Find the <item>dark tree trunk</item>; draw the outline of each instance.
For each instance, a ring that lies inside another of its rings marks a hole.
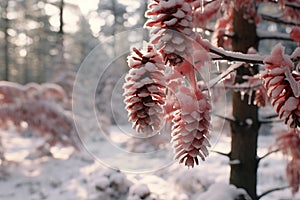
[[[63,28],[64,24],[63,15],[64,11],[63,13],[64,9],[64,0],[61,0],[60,3],[59,7],[60,13],[59,12],[60,18],[60,24],[59,33],[62,37],[64,34],[64,30]]]
[[[4,75],[3,79],[7,81],[9,81],[10,77],[9,76],[9,36],[8,31],[9,27],[8,10],[8,6],[9,0],[6,0],[4,3],[3,11],[4,29],[4,35],[5,33],[4,42],[4,62],[5,68]]]
[[[256,106],[248,104],[249,95],[245,95],[242,99],[240,92],[232,92],[233,116],[237,122],[231,122],[231,135],[232,135],[230,159],[233,160],[239,161],[238,163],[234,162],[231,163],[230,183],[240,188],[244,188],[253,199],[256,199],[257,169],[257,140],[259,128],[260,127],[258,119],[258,109]],[[249,48],[252,47],[257,48],[258,44],[258,41],[256,33],[256,25],[247,21],[243,17],[243,9],[238,11],[234,11],[234,21],[233,23],[235,36],[232,41],[232,46],[234,51],[238,51],[246,53]],[[249,75],[251,76],[257,73],[257,69],[242,67],[237,72],[236,82],[240,83],[244,81],[242,77],[244,75]]]

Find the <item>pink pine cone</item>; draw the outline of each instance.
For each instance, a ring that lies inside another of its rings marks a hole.
[[[126,107],[128,111],[129,121],[133,123],[133,127],[139,132],[149,134],[160,129],[162,116],[163,116],[163,106],[165,102],[165,89],[164,66],[162,63],[161,58],[154,50],[150,45],[147,50],[143,52],[133,48],[133,53],[128,59],[128,64],[131,69],[125,78],[126,82],[123,87],[125,91],[124,92]]]
[[[185,57],[191,54],[191,45],[188,38],[194,38],[192,10],[191,5],[183,0],[153,0],[148,7],[148,11],[146,13],[146,17],[151,18],[146,22],[145,26],[150,28],[152,27],[154,28],[151,32],[152,37],[151,42],[162,55],[164,59],[165,63],[168,63],[172,66],[176,66],[182,63]]]
[[[254,105],[257,105],[259,107],[265,107],[269,101],[269,97],[267,95],[267,90],[262,86],[260,86],[256,89],[255,94]]]
[[[180,104],[180,109],[175,112],[174,115],[172,131],[172,141],[175,153],[175,159],[179,159],[179,163],[183,163],[187,166],[195,167],[194,166],[196,162],[197,166],[199,164],[198,157],[200,157],[203,161],[208,154],[209,141],[210,113],[211,107],[208,101],[209,100],[206,94],[200,92],[196,95],[188,88],[182,85],[181,87],[176,95]]]
[[[292,62],[289,58],[283,54],[284,49],[281,45],[277,45],[273,50],[270,56],[265,59],[264,61],[266,68],[262,75],[264,86],[267,90],[267,94],[271,99],[271,103],[275,108],[280,118],[283,118],[285,123],[294,128],[300,127],[300,99],[295,95],[290,83],[292,78],[296,82],[300,83],[300,75],[292,72],[294,66]],[[287,77],[287,74],[291,74],[291,77]]]
[[[299,149],[300,143],[300,134],[299,130],[295,129],[291,129],[290,131],[280,136],[276,139],[277,146],[282,150],[283,154],[290,158],[286,167],[286,174],[289,185],[292,189],[292,193],[294,194],[299,191],[300,179],[300,153]]]

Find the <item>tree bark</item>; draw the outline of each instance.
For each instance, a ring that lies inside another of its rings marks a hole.
[[[3,11],[4,29],[4,35],[5,33],[4,40],[4,62],[5,68],[4,75],[3,79],[7,81],[9,81],[10,77],[9,76],[9,36],[8,31],[9,27],[8,10],[8,6],[9,0],[6,0],[4,3]]]
[[[64,0],[61,0],[60,3],[59,7],[60,13],[59,12],[60,20],[60,24],[59,33],[62,37],[64,34],[64,28],[63,30],[64,24],[64,20],[63,16],[64,10]]]
[[[232,136],[230,159],[239,161],[239,164],[231,164],[230,183],[240,188],[244,188],[253,199],[256,199],[257,171],[258,164],[257,163],[257,138],[260,125],[258,119],[258,108],[252,104],[248,104],[249,95],[245,95],[242,99],[240,92],[232,92],[233,117],[235,118],[236,122],[231,122],[231,138]],[[235,35],[232,41],[232,45],[233,51],[237,51],[245,53],[251,47],[257,48],[258,44],[258,41],[256,33],[256,26],[254,23],[250,23],[243,18],[244,10],[240,9],[239,11],[234,11],[233,28]],[[257,73],[257,68],[251,68],[243,67],[238,69],[235,82],[240,83],[244,82],[243,77],[244,75],[248,75],[252,76]],[[252,98],[251,102],[253,102]]]

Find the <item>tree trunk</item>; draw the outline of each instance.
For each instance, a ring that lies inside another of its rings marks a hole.
[[[10,77],[9,79],[9,36],[8,31],[9,27],[8,10],[8,6],[9,0],[6,0],[4,4],[3,11],[4,29],[4,35],[5,33],[4,42],[4,62],[5,68],[4,75],[3,79],[7,81],[9,81]]]
[[[64,24],[64,20],[63,16],[64,10],[64,0],[61,0],[60,3],[59,7],[60,13],[59,12],[60,20],[60,24],[59,33],[62,37],[64,34],[64,28],[63,30]]]
[[[232,139],[231,144],[231,152],[230,157],[231,161],[235,160],[240,162],[231,162],[230,183],[240,188],[244,188],[253,199],[256,199],[257,169],[257,140],[259,128],[260,127],[258,119],[258,108],[252,104],[248,104],[249,95],[245,95],[242,99],[240,92],[233,92],[232,96],[233,116],[237,122],[231,122],[231,135]],[[249,48],[252,47],[257,48],[258,44],[258,41],[256,33],[256,25],[247,21],[243,17],[244,11],[242,9],[238,11],[234,11],[233,27],[235,35],[232,41],[232,45],[233,51],[238,51],[246,53]],[[251,68],[243,67],[237,70],[236,82],[240,83],[244,81],[242,77],[244,75],[249,75],[251,76],[257,73],[257,68]],[[251,102],[253,102],[252,98]]]

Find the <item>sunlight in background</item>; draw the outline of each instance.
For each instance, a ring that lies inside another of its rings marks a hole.
[[[100,31],[100,27],[105,25],[106,21],[101,17],[99,15],[96,11],[98,6],[99,0],[84,0],[86,1],[78,0],[68,0],[66,1],[77,5],[78,5],[83,15],[86,16],[89,14],[89,21],[90,27],[95,36],[98,35],[99,31]],[[138,1],[130,0],[118,0],[119,3],[123,4],[128,6],[127,9],[128,12],[132,12],[135,10],[140,7],[140,5],[143,0]],[[124,24],[125,26],[129,26],[133,24],[136,24],[138,20],[137,14],[132,16],[128,18],[128,23],[130,24]]]
[[[98,14],[96,10],[98,6],[99,0],[65,0],[65,4],[71,4],[79,7],[78,12],[75,8],[71,9],[66,8],[64,11],[65,31],[73,33],[77,31],[78,29],[77,23],[81,15],[89,18],[88,20],[92,31],[95,36],[99,34],[101,26],[104,26],[108,19],[105,19]],[[45,10],[46,14],[52,16],[50,19],[50,24],[56,28],[54,29],[59,29],[59,10],[57,7],[50,4],[45,4]],[[120,0],[117,2],[128,6],[127,9],[128,12],[132,12],[139,7],[140,7],[141,1],[136,1]],[[133,15],[128,18],[128,21],[123,26],[131,26],[137,23],[138,19],[138,15]]]
[[[98,4],[98,1],[100,0],[83,0],[85,1],[81,0],[66,0],[66,2],[72,3],[78,5],[79,9],[80,7],[81,12],[83,15],[87,15],[89,11],[94,10],[97,8]]]

